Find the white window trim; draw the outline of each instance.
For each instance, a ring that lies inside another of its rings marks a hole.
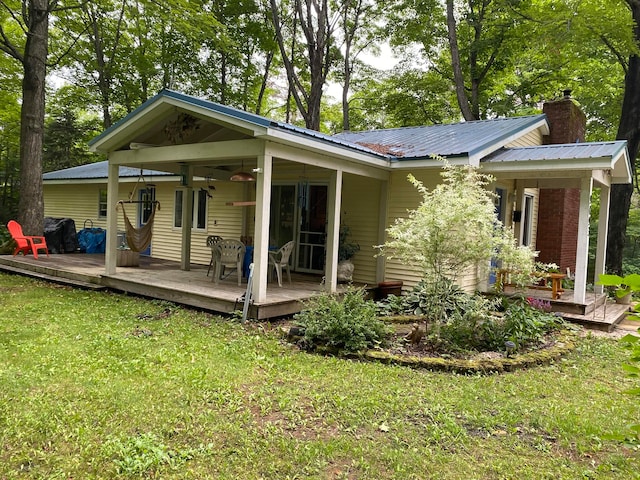
[[[201,232],[206,232],[208,227],[208,202],[209,198],[208,195],[204,195],[205,207],[204,226],[198,228],[197,225],[198,205],[201,197],[200,193],[201,189],[195,188],[192,191],[192,196],[194,204],[193,207],[193,213],[191,223],[192,227],[192,231]],[[180,226],[176,226],[177,212],[175,211],[176,201],[176,195],[178,191],[182,192],[184,202],[186,188],[177,188],[174,192],[174,202],[172,228],[177,231],[181,231],[182,227]]]
[[[522,217],[523,225],[522,232],[521,245],[530,246],[533,240],[533,225],[534,203],[534,196],[529,194],[525,194],[523,198],[523,204]]]
[[[98,218],[106,218],[107,214],[108,205],[107,190],[106,188],[100,188],[98,192]],[[102,200],[102,194],[104,191],[105,199],[103,204]],[[102,205],[104,205],[104,209],[103,210]]]

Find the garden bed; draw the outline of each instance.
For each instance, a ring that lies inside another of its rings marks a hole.
[[[372,350],[368,350],[357,355],[349,355],[350,358],[360,358],[366,360],[432,370],[447,371],[466,374],[502,372],[510,371],[548,364],[567,354],[575,348],[575,336],[569,332],[562,332],[536,348],[531,348],[520,354],[508,356],[500,352],[483,352],[475,353],[466,357],[462,356],[454,358],[429,352],[418,347],[412,347],[403,352],[395,348]]]
[[[505,352],[494,351],[443,353],[431,348],[423,341],[411,345],[405,338],[414,324],[424,325],[424,318],[411,316],[384,317],[385,323],[391,325],[394,330],[385,346],[356,353],[346,353],[328,348],[319,348],[315,351],[321,354],[404,366],[435,371],[446,371],[464,374],[507,372],[551,363],[572,351],[576,345],[577,333],[571,330],[565,329],[547,334],[542,342],[536,345],[529,345],[517,354],[509,355]],[[296,343],[300,338],[298,329],[291,330],[291,325],[287,324],[283,329],[291,343]]]

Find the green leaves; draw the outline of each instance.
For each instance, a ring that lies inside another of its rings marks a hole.
[[[621,298],[628,294],[636,291],[640,291],[640,274],[630,274],[623,277],[613,274],[600,274],[596,285],[601,285],[609,287],[616,287],[616,297]]]
[[[421,182],[409,174],[409,180],[422,196],[422,203],[405,218],[400,218],[387,230],[390,238],[381,248],[381,253],[389,258],[399,258],[408,264],[420,267],[429,282],[440,283],[445,279],[456,280],[470,268],[486,265],[493,256],[504,260],[504,266],[529,274],[533,267],[534,252],[526,247],[516,247],[513,232],[505,229],[496,216],[494,204],[494,194],[486,188],[493,178],[473,166],[453,166],[444,161],[441,183],[429,191]]]
[[[377,316],[375,303],[364,299],[364,290],[350,288],[341,299],[334,296],[326,295],[312,298],[308,303],[303,311],[294,317],[304,329],[304,347],[310,350],[323,347],[333,351],[356,353],[365,349],[371,348],[384,341],[388,331],[387,327]]]

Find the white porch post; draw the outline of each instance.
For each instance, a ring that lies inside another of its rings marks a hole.
[[[593,181],[591,177],[585,177],[581,179],[580,192],[580,203],[578,223],[576,265],[574,293],[574,303],[585,303],[586,297],[587,271],[589,242],[589,225],[590,203]]]
[[[610,204],[610,187],[603,185],[600,190],[600,206],[598,224],[598,230],[596,250],[595,268],[594,283],[595,292],[601,294],[604,288],[602,285],[595,285],[600,275],[605,273],[605,269],[607,242],[608,224]]]
[[[117,256],[117,218],[116,203],[118,200],[119,178],[119,166],[109,162],[108,167],[107,196],[108,201],[107,206],[107,228],[105,258],[105,275],[116,274]]]
[[[341,199],[342,183],[342,170],[334,170],[331,175],[329,184],[327,212],[327,219],[328,223],[327,228],[325,278],[325,286],[330,293],[337,292],[337,271],[339,240]]]
[[[254,234],[254,260],[252,295],[254,302],[265,302],[267,295],[267,279],[268,269],[269,235],[270,213],[272,170],[272,155],[266,154],[257,157],[257,168],[259,173],[256,176],[256,200]]]
[[[186,271],[190,271],[190,260],[191,238],[193,211],[193,200],[192,202],[193,192],[192,180],[193,174],[193,167],[189,165],[182,165],[181,169],[182,183],[186,188],[183,191],[182,211],[181,252],[181,270]]]
[[[378,237],[377,241],[378,245],[384,244],[386,237],[388,206],[389,181],[381,181],[379,210],[378,223]],[[376,279],[377,283],[385,281],[385,274],[386,260],[384,256],[380,255],[376,259]]]

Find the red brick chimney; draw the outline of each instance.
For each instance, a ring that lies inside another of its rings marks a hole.
[[[577,248],[578,221],[580,194],[579,189],[541,189],[540,194],[536,243],[536,249],[540,251],[538,261],[545,263],[557,263],[563,273],[568,267],[574,273]],[[544,138],[544,144],[555,144],[585,142],[586,116],[571,98],[571,90],[564,90],[562,99],[544,103],[543,112],[546,116],[549,124],[550,134]]]
[[[585,142],[586,119],[585,115],[571,98],[571,90],[564,90],[562,99],[545,103],[543,106],[543,112],[546,116],[549,124],[550,134],[544,138],[544,144],[556,144]]]

